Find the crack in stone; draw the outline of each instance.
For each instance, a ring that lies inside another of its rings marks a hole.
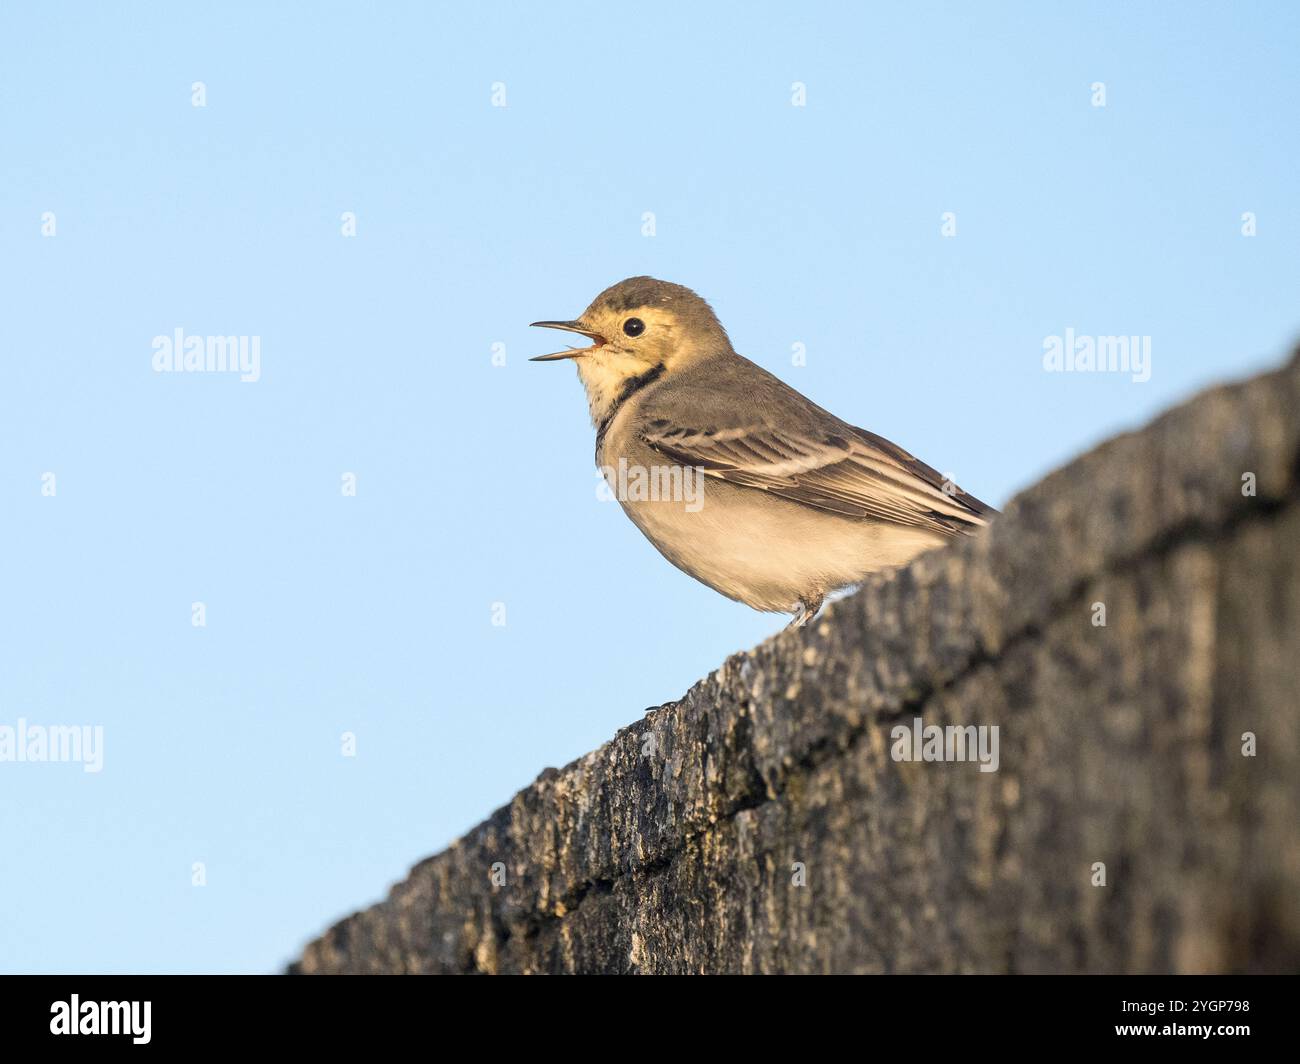
[[[1166,632],[1160,610],[1224,588],[1188,582],[1188,563],[1221,556],[1245,578],[1261,563],[1279,584],[1272,614],[1257,612],[1249,585],[1225,601],[1244,629],[1227,650],[1225,684],[1241,671],[1243,712],[1290,708],[1295,666],[1278,629],[1294,608],[1289,536],[1300,513],[1300,451],[1294,419],[1300,397],[1299,352],[1281,370],[1207,392],[1139,429],[1128,443],[1097,448],[1024,492],[986,544],[957,545],[958,554],[901,574],[902,586],[873,580],[818,641],[792,632],[730,659],[677,700],[622,728],[604,746],[558,770],[552,769],[441,853],[418,863],[385,900],[340,921],[309,946],[291,970],[622,970],[657,963],[737,967],[750,947],[729,940],[710,955],[710,934],[726,935],[744,914],[727,910],[729,881],[715,883],[717,928],[690,919],[661,943],[627,942],[627,912],[652,921],[700,901],[682,895],[675,878],[724,875],[742,833],[766,867],[782,841],[806,834],[797,818],[810,796],[826,800],[837,830],[864,828],[863,816],[889,815],[890,801],[833,806],[837,783],[899,781],[875,744],[900,717],[938,712],[947,692],[978,694],[987,681],[1006,688],[1043,653],[1089,641],[1070,626],[1115,581],[1139,598],[1129,626],[1153,642],[1161,670],[1186,649],[1186,632]],[[1228,844],[1197,851],[1199,881],[1183,875],[1189,828],[1162,814],[1164,791],[1150,782],[1132,795],[1108,793],[1107,811],[1144,834],[1117,842],[1116,871],[1121,883],[1137,846],[1164,845],[1152,892],[1162,906],[1188,906],[1179,939],[1118,947],[1121,929],[1143,927],[1132,900],[1090,924],[1058,929],[1051,898],[1084,896],[1039,877],[1037,906],[1025,915],[1005,898],[980,910],[971,942],[990,919],[1008,938],[981,939],[979,966],[1034,972],[1049,962],[1083,970],[1202,968],[1216,958],[1228,967],[1293,968],[1300,935],[1294,920],[1262,907],[1276,884],[1292,884],[1292,868],[1276,855],[1299,841],[1274,803],[1252,818],[1238,808],[1219,811],[1220,798],[1243,802],[1280,780],[1252,778],[1229,796],[1203,777],[1217,738],[1199,733],[1184,771],[1221,834],[1245,833],[1256,850],[1238,853]],[[833,941],[838,923],[797,930],[771,923],[753,945],[779,966],[874,963],[896,970],[937,970],[961,961],[893,911],[904,902],[932,901],[927,883],[878,886],[871,868],[849,867],[838,887],[872,886],[853,910],[855,941]],[[1068,801],[1050,793],[1052,774],[1020,777],[1050,788],[1027,859],[1058,861],[1073,854],[1054,830]],[[1280,490],[1242,498],[1225,484],[1251,449]],[[487,893],[472,878],[488,854],[513,861],[528,873],[508,891]],[[635,757],[635,745],[652,732],[675,750],[672,776],[650,771]],[[1029,687],[1013,704],[1039,727],[1052,722],[1041,701],[1052,688]],[[1267,716],[1274,759],[1293,767],[1289,725]],[[983,847],[1002,855],[1015,843],[1006,826],[983,817]],[[1108,746],[1069,747],[1075,772],[1107,765]],[[1142,700],[1146,674],[1100,685],[1120,700]],[[1219,883],[1239,881],[1255,901],[1224,900]],[[828,853],[836,844],[828,821],[807,830]],[[768,888],[752,886],[752,905],[780,905]],[[1165,596],[1149,614],[1140,600],[1150,584]],[[876,614],[901,609],[905,618],[874,631]],[[1151,751],[1126,737],[1117,749],[1133,758]],[[1187,701],[1181,676],[1172,675],[1166,696]],[[1110,723],[1128,737],[1133,707]],[[1254,929],[1269,928],[1280,945],[1259,945]],[[1088,826],[1072,809],[1064,828],[1082,833]],[[979,709],[969,698],[952,706],[948,717]],[[1169,726],[1202,726],[1195,714]],[[918,831],[903,824],[900,837],[911,842]],[[975,792],[958,780],[957,799]],[[1182,732],[1160,732],[1166,746]]]
[[[953,690],[982,668],[1001,662],[1020,644],[1037,639],[1043,631],[1074,609],[1101,580],[1130,573],[1144,565],[1164,560],[1175,551],[1190,544],[1218,542],[1232,537],[1243,526],[1270,522],[1298,499],[1295,482],[1281,498],[1259,499],[1257,506],[1238,509],[1213,526],[1192,519],[1170,527],[1132,552],[1116,557],[1112,562],[1076,582],[1068,592],[1049,603],[1043,620],[1028,622],[1006,637],[996,655],[978,643],[975,653],[950,676],[936,683],[926,681],[919,692],[901,701],[895,708],[876,711],[867,721],[850,727],[838,736],[819,739],[780,776],[781,787],[768,794],[767,785],[736,801],[706,826],[681,834],[679,846],[644,863],[610,876],[586,881],[565,895],[565,914],[536,911],[538,934],[543,926],[559,923],[575,915],[590,893],[609,894],[624,880],[644,880],[663,873],[695,841],[716,830],[719,824],[734,820],[737,815],[784,798],[790,779],[808,776],[836,757],[850,753],[872,728],[918,713],[938,695]],[[661,708],[678,706],[680,699]]]

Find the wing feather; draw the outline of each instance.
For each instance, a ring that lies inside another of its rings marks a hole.
[[[674,424],[661,417],[642,429],[641,440],[676,464],[703,468],[705,474],[735,485],[762,491],[812,508],[852,518],[880,520],[955,536],[985,524],[994,511],[976,498],[946,483],[942,475],[893,443],[873,433],[844,425],[842,433],[814,434],[758,423],[718,431]]]

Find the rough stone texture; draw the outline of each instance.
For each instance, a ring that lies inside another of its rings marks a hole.
[[[419,864],[383,903],[345,919],[308,947],[293,972],[1139,972],[1298,971],[1300,957],[1300,355],[1279,372],[1208,392],[1137,432],[1112,439],[1016,498],[986,535],[925,556],[836,603],[809,629],[778,634],[560,771],[550,770],[448,850]],[[999,725],[1001,770],[983,774],[971,763],[898,763],[890,757],[890,727],[920,715],[926,724]],[[1257,756],[1242,756],[1244,732],[1256,735]],[[1106,886],[1093,886],[1093,862],[1105,862]],[[807,885],[792,885],[794,863],[806,865]],[[1095,602],[1106,604],[1106,627],[1093,626]],[[494,889],[490,869],[500,861],[507,881]],[[1243,473],[1255,474],[1257,494],[1243,495]]]

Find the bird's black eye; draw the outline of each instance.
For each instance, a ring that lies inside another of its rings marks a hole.
[[[642,334],[645,330],[645,324],[641,319],[633,317],[626,320],[623,324],[623,332],[630,337],[636,337]]]

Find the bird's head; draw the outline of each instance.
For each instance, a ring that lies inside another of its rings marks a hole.
[[[593,339],[593,345],[538,356],[531,361],[551,361],[565,359],[596,359],[608,364],[624,364],[630,373],[662,362],[668,372],[688,359],[731,347],[726,334],[708,303],[688,287],[643,276],[623,280],[601,292],[579,318],[566,321],[537,321],[531,325],[564,330]]]
[[[708,303],[687,287],[642,276],[626,279],[602,291],[577,320],[538,321],[531,324],[576,333],[593,341],[590,346],[575,347],[536,357],[532,361],[575,360],[580,378],[587,390],[593,419],[598,425],[637,381],[666,376],[701,358],[732,352],[729,338]]]

